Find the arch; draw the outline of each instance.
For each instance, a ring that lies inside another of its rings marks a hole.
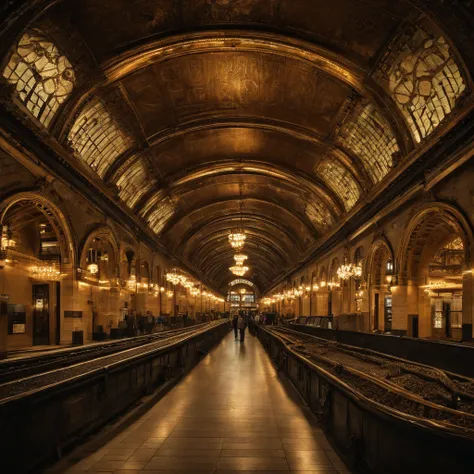
[[[111,248],[112,252],[112,260],[107,263],[107,275],[109,279],[112,277],[119,277],[120,273],[120,264],[119,266],[120,258],[119,245],[115,234],[111,228],[107,226],[100,226],[89,233],[80,249],[79,262],[79,266],[83,272],[86,268],[86,261],[88,254],[88,249],[92,246],[95,239],[99,239]]]
[[[368,251],[363,270],[364,279],[370,287],[375,284],[381,285],[381,267],[382,259],[387,258],[394,261],[394,253],[390,243],[384,236],[380,236],[373,241]]]
[[[465,259],[464,264],[468,269],[471,264],[471,256],[474,240],[472,228],[468,221],[461,211],[452,204],[441,202],[431,202],[426,204],[410,219],[405,227],[402,240],[399,246],[395,262],[395,271],[398,277],[399,283],[406,284],[410,278],[418,278],[423,258],[436,247],[443,243],[449,234],[459,236],[463,241],[465,252]]]
[[[24,201],[29,202],[40,210],[54,229],[58,237],[60,245],[62,263],[67,264],[71,264],[74,269],[76,260],[75,249],[76,249],[75,240],[68,221],[63,212],[49,199],[36,192],[22,192],[11,196],[0,203],[0,226],[4,224],[5,219],[9,210],[17,204]]]

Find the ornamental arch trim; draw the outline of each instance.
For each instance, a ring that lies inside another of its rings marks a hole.
[[[465,257],[464,266],[470,269],[472,262],[472,250],[474,243],[474,235],[471,225],[462,210],[451,204],[443,202],[428,202],[407,222],[403,234],[403,238],[398,249],[395,262],[395,273],[398,277],[398,284],[407,284],[412,275],[412,270],[410,266],[413,262],[412,253],[413,247],[420,238],[416,234],[424,225],[428,225],[430,217],[437,219],[430,222],[446,225],[451,228],[454,234],[458,234],[463,241],[465,250]]]
[[[80,260],[79,260],[81,268],[86,268],[86,262],[87,252],[92,240],[99,236],[105,240],[112,248],[114,255],[114,268],[118,268],[120,262],[120,258],[119,245],[115,234],[111,228],[107,226],[101,226],[91,231],[86,238],[84,242],[81,246],[80,255]]]
[[[364,264],[363,272],[364,280],[370,287],[374,280],[374,276],[372,273],[373,267],[376,262],[377,254],[380,249],[385,249],[388,254],[390,259],[394,262],[395,255],[391,244],[386,237],[380,236],[375,239],[370,246],[367,255],[364,259]]]
[[[55,231],[60,244],[61,254],[61,263],[75,265],[76,257],[76,243],[67,218],[60,208],[48,198],[36,192],[22,192],[10,196],[0,203],[0,225],[3,225],[7,213],[12,207],[21,202],[28,202],[42,212]]]

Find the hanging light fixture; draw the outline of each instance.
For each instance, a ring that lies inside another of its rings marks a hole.
[[[238,250],[242,249],[245,243],[246,237],[245,233],[243,229],[237,228],[232,231],[229,235],[229,242],[232,247],[233,248]]]
[[[362,274],[362,268],[360,264],[359,265],[355,265],[351,263],[352,264],[344,264],[340,266],[337,270],[337,274],[340,279],[347,280],[351,278],[359,278]]]
[[[244,254],[240,253],[234,255],[234,259],[236,263],[236,265],[243,265],[243,264],[248,258],[248,256]]]
[[[60,279],[61,275],[60,269],[56,265],[55,263],[46,263],[41,265],[35,266],[31,268],[31,273],[33,278],[38,280],[53,281],[57,281]]]
[[[180,283],[182,276],[178,273],[177,269],[173,269],[172,271],[167,273],[166,276],[166,280],[170,282],[174,285],[176,285]]]
[[[245,232],[242,225],[242,182],[239,185],[239,190],[240,198],[239,202],[240,222],[240,226],[232,230],[229,235],[229,242],[232,247],[237,250],[241,250],[245,243],[246,237]]]
[[[249,269],[248,267],[241,265],[235,265],[228,268],[234,274],[238,276],[244,276],[245,274]]]
[[[12,235],[13,234],[11,229],[9,225],[3,225],[1,235],[0,250],[5,251],[8,249],[10,249],[14,248],[16,244],[15,240],[13,240]]]

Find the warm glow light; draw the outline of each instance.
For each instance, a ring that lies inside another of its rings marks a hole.
[[[236,265],[243,265],[243,264],[248,258],[248,256],[244,254],[235,254],[234,257],[234,259],[236,263]]]
[[[245,274],[249,269],[248,267],[240,265],[235,265],[228,268],[234,274],[238,276],[244,276]]]
[[[349,264],[345,264],[340,266],[337,270],[337,274],[340,279],[347,280],[351,278],[359,278],[362,274],[362,269],[360,265]]]
[[[49,281],[56,281],[60,279],[61,275],[60,269],[56,267],[55,263],[49,264],[46,263],[42,265],[31,267],[32,278]]]
[[[238,249],[238,250],[242,249],[245,243],[246,238],[245,231],[242,229],[234,229],[229,235],[229,242],[233,249]]]
[[[94,274],[98,273],[99,269],[97,263],[91,263],[87,266],[87,270],[92,274]]]

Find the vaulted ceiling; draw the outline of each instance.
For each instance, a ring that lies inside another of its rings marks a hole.
[[[468,43],[474,12],[473,1],[458,2],[451,7],[438,0],[101,0],[21,0],[5,3],[1,37],[3,81],[11,84],[13,96],[41,123],[49,137],[66,147],[79,171],[90,177],[91,182],[114,190],[117,202],[143,221],[158,239],[223,289],[233,278],[228,269],[234,260],[228,241],[229,229],[242,225],[248,234],[245,251],[249,256],[249,277],[261,290],[307,254],[379,194],[402,167],[433,142],[472,105],[470,70],[474,54]],[[37,104],[32,104],[34,94],[25,93],[28,82],[18,65],[23,62],[45,80]],[[53,56],[58,75],[54,86],[62,94],[48,92],[50,74],[37,58],[43,49]]]

